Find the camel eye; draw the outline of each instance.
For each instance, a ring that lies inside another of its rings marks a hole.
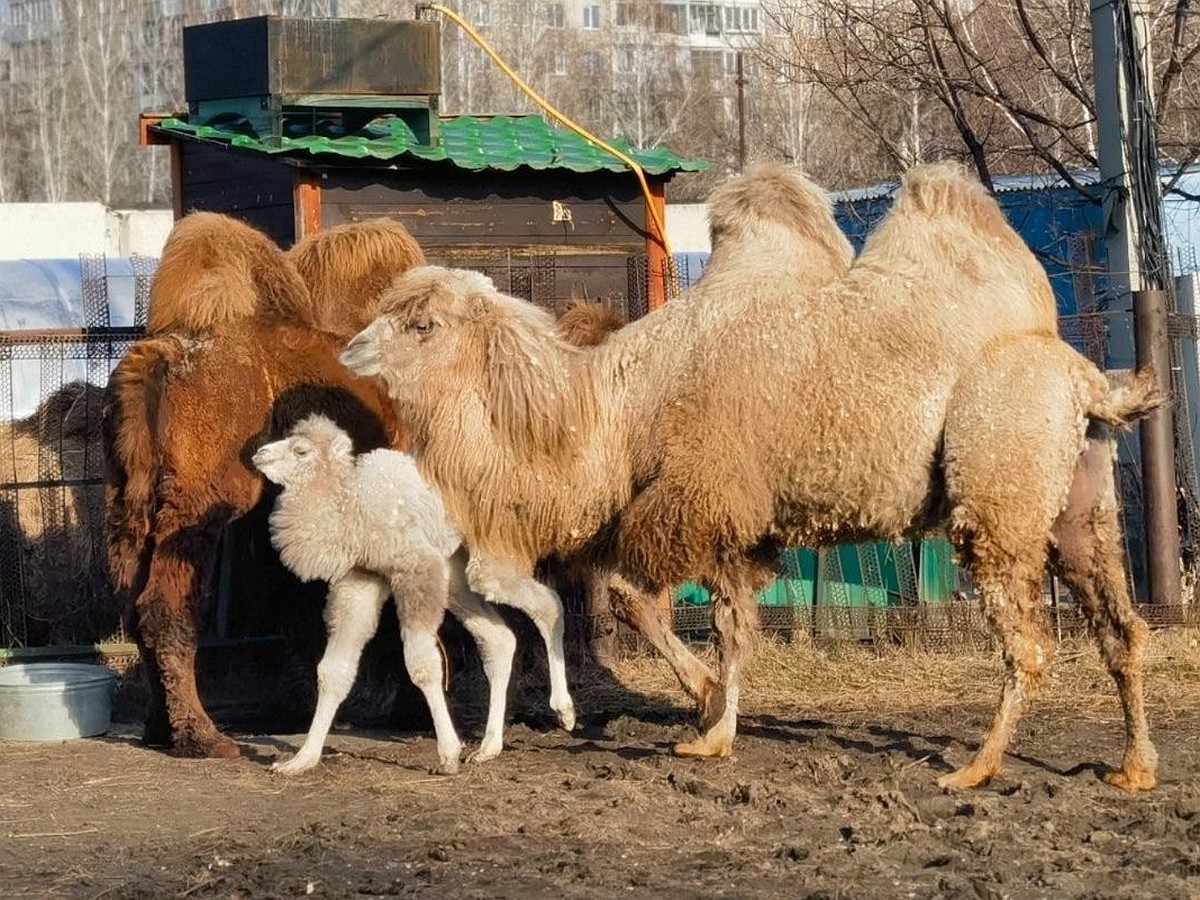
[[[428,320],[424,320],[414,323],[413,328],[418,334],[427,335],[433,331],[434,323]]]
[[[302,459],[307,457],[312,453],[312,448],[305,445],[295,446],[293,451],[295,456]]]

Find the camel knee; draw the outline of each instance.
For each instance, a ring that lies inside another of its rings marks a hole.
[[[357,674],[357,660],[352,661],[341,658],[331,658],[325,657],[319,663],[317,669],[317,680],[319,692],[345,697],[352,687]]]
[[[440,687],[443,675],[441,654],[436,643],[436,639],[432,633],[402,629],[402,636],[406,669],[411,680],[418,689],[425,691]]]

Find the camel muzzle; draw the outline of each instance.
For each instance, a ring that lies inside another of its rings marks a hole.
[[[365,377],[380,375],[381,370],[381,355],[376,341],[372,332],[374,326],[370,326],[353,338],[339,357],[341,364],[358,376]]]

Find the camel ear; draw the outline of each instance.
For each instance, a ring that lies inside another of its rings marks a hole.
[[[333,438],[331,442],[331,452],[333,457],[337,459],[349,459],[353,454],[353,445],[350,437],[345,431],[339,431]]]
[[[550,325],[503,307],[494,307],[480,323],[485,335],[484,382],[493,430],[512,448],[525,455],[556,455],[570,437],[572,425],[569,416],[565,415],[570,386],[561,351]]]

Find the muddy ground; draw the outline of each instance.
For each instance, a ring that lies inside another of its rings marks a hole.
[[[468,898],[634,897],[983,898],[1069,897],[1200,898],[1200,665],[1194,639],[1159,645],[1151,665],[1151,712],[1162,759],[1160,789],[1145,796],[1127,797],[1097,780],[1101,765],[1120,761],[1121,730],[1114,693],[1090,650],[1071,651],[1020,731],[1004,775],[983,790],[953,795],[936,788],[936,776],[966,761],[989,719],[999,670],[996,658],[826,653],[810,648],[774,648],[753,671],[736,758],[717,762],[684,761],[668,755],[670,742],[690,735],[689,713],[660,663],[640,659],[623,665],[614,691],[577,690],[584,726],[571,737],[550,729],[540,710],[518,696],[505,754],[453,777],[430,776],[435,751],[430,735],[335,731],[320,768],[291,780],[271,776],[266,767],[300,738],[240,733],[245,757],[234,762],[180,760],[140,746],[134,725],[119,725],[107,738],[52,745],[0,744],[0,893],[3,897],[142,898],[225,898],[418,896]]]

